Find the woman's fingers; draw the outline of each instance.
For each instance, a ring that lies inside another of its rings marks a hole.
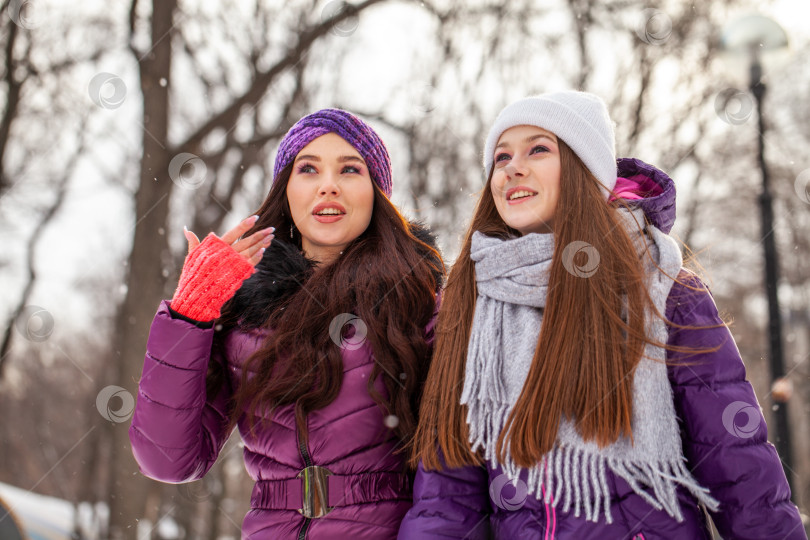
[[[254,243],[238,252],[249,260],[252,260],[256,253],[265,249],[270,245],[274,237],[275,236],[271,233],[267,235],[262,235],[262,241]],[[256,262],[262,258],[260,257]],[[265,231],[259,231],[263,233]]]
[[[242,221],[235,227],[224,234],[221,239],[228,244],[232,245],[246,232],[254,225],[258,219],[259,215],[254,215]]]
[[[194,233],[190,231],[184,225],[184,235],[188,242],[188,253],[189,253],[200,244],[200,240],[198,238]]]
[[[275,230],[272,226],[258,231],[245,238],[239,240],[233,244],[233,248],[240,253],[244,253],[248,250],[255,247],[257,249],[269,246],[268,237],[272,236]]]
[[[222,241],[228,244],[254,266],[261,260],[264,251],[270,244],[274,237],[273,233],[275,229],[271,227],[263,229],[252,234],[248,238],[238,239],[252,227],[253,227],[258,219],[258,216],[251,216],[241,222],[235,227],[224,234],[221,238]],[[184,234],[189,244],[188,252],[190,252],[200,244],[200,241],[195,234],[184,227]]]
[[[261,260],[265,251],[265,247],[257,248],[257,251],[247,259],[250,264],[255,267]]]

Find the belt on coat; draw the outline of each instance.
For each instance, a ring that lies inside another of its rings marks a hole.
[[[401,500],[411,501],[411,479],[407,474],[396,472],[376,472],[344,475],[334,474],[322,467],[314,466],[302,470],[296,478],[276,480],[260,480],[255,483],[251,498],[251,507],[255,509],[284,510],[296,510],[306,517],[315,518],[328,514],[333,508],[384,501]]]

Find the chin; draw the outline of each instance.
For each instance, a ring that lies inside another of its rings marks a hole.
[[[318,246],[327,248],[331,248],[342,245],[346,243],[342,238],[328,237],[329,238],[319,237],[311,237],[311,243]]]
[[[550,233],[552,232],[551,227],[545,222],[533,222],[523,221],[519,222],[513,221],[505,221],[508,226],[519,231],[522,236],[533,232],[541,234]]]
[[[312,243],[316,244],[323,247],[334,247],[344,245],[350,242],[353,238],[346,232],[337,232],[333,234],[323,235],[313,235],[311,238]]]

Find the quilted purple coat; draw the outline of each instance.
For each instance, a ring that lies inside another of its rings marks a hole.
[[[395,538],[403,516],[412,504],[412,474],[406,471],[403,452],[395,452],[401,443],[387,424],[384,413],[367,392],[367,382],[375,362],[368,341],[358,348],[343,347],[343,379],[339,394],[331,404],[307,415],[308,439],[302,438],[296,427],[293,404],[275,410],[272,424],[259,427],[251,434],[245,412],[237,422],[244,444],[244,457],[248,473],[255,482],[251,498],[251,509],[243,520],[242,538],[271,539]],[[215,462],[230,432],[226,430],[227,403],[240,383],[243,363],[262,343],[268,332],[261,327],[250,330],[241,325],[223,332],[221,346],[215,346],[215,329],[188,320],[170,310],[168,301],[162,301],[151,327],[137,402],[130,430],[131,449],[144,475],[160,481],[178,483],[201,479]],[[242,285],[234,300],[245,302],[244,317],[260,316],[277,297],[302,280],[299,274],[309,264],[295,249],[275,240],[257,267],[257,272]],[[206,374],[211,361],[226,367],[227,380],[215,397],[206,400]],[[306,517],[300,512],[308,495],[321,496],[324,505],[333,509],[324,516]],[[306,467],[321,467],[331,473],[325,481],[308,483],[298,477]],[[435,315],[426,328],[426,341],[431,342]],[[375,382],[378,393],[388,395],[381,377]],[[424,242],[434,242],[424,230],[415,232]],[[302,493],[309,488],[316,489],[323,487],[323,493]]]
[[[711,517],[724,539],[787,540],[807,539],[797,509],[790,501],[790,491],[776,450],[767,440],[767,429],[738,351],[726,326],[714,329],[670,331],[669,344],[699,348],[720,347],[716,352],[688,358],[690,365],[671,366],[668,370],[686,458],[694,476],[720,503],[720,510]],[[532,495],[522,498],[513,485],[496,480],[503,472],[490,466],[426,471],[420,466],[415,480],[414,505],[403,520],[399,540],[463,539],[622,540],[709,540],[706,516],[690,493],[682,489],[677,493],[684,518],[681,523],[646,503],[623,479],[607,471],[614,523],[608,525],[603,518],[597,524],[546,505]],[[668,234],[675,219],[675,188],[668,175],[638,160],[620,159],[619,176],[631,179],[644,197],[637,201],[653,224]],[[711,294],[675,284],[668,299],[666,317],[679,325],[708,326],[722,323]],[[748,428],[747,414],[758,423],[755,430],[737,431],[733,424],[724,423],[724,410],[746,408],[736,421]],[[702,287],[696,276],[683,272],[682,277]],[[669,360],[678,360],[677,355],[670,353]]]

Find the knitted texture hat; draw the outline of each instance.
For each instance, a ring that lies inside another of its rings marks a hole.
[[[387,196],[391,197],[392,187],[392,175],[390,158],[386,146],[374,130],[364,122],[349,112],[339,109],[323,109],[302,118],[292,126],[280,143],[275,161],[273,177],[277,178],[281,170],[291,163],[302,149],[316,138],[328,133],[335,133],[345,140],[358,151],[368,167],[371,178]]]
[[[483,159],[485,174],[489,174],[493,165],[495,147],[500,136],[509,128],[521,125],[529,125],[539,127],[553,133],[575,152],[589,170],[603,186],[605,195],[614,188],[617,178],[614,130],[604,102],[597,96],[589,93],[574,91],[561,91],[521,99],[505,107],[499,114],[489,132],[485,144]]]

